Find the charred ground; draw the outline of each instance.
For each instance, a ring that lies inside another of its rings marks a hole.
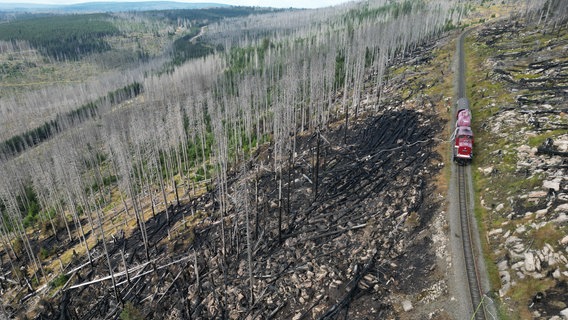
[[[425,237],[412,241],[428,224],[440,206],[433,198],[433,178],[438,172],[439,155],[433,151],[436,136],[442,131],[442,122],[436,115],[405,109],[397,109],[372,115],[363,121],[351,125],[347,131],[341,126],[297,139],[297,153],[282,170],[282,202],[279,206],[279,176],[262,148],[247,165],[248,169],[233,170],[227,186],[234,197],[226,209],[223,227],[215,190],[193,200],[191,204],[175,207],[168,223],[191,217],[191,212],[208,214],[194,229],[166,244],[168,224],[163,211],[147,222],[147,233],[151,243],[150,263],[146,260],[139,230],[126,238],[117,238],[108,250],[114,265],[123,265],[121,252],[130,271],[128,277],[118,269],[114,270],[120,299],[131,304],[147,318],[276,318],[289,319],[334,318],[345,314],[354,319],[393,317],[401,307],[392,298],[394,294],[419,294],[436,280],[426,276],[437,268],[431,242]],[[99,319],[116,317],[122,310],[110,280],[68,289],[60,296],[44,304],[41,318]],[[92,267],[86,266],[71,273],[73,283],[78,284],[109,275],[106,259],[101,254]],[[247,259],[246,218],[247,213],[249,221],[254,297],[251,298]],[[282,220],[279,235],[279,214]]]

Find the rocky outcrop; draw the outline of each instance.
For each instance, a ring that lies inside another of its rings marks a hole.
[[[520,282],[541,281],[547,280],[546,291],[531,293],[535,296],[529,306],[535,318],[551,318],[563,319],[568,315],[564,302],[568,296],[568,238],[566,234],[568,222],[568,134],[565,130],[568,126],[568,98],[559,88],[566,86],[565,72],[568,62],[565,51],[559,48],[561,40],[552,40],[541,44],[529,52],[504,34],[535,38],[542,32],[523,28],[520,24],[503,23],[493,28],[483,29],[478,35],[477,41],[490,42],[497,48],[506,48],[511,52],[520,51],[519,55],[496,54],[486,63],[494,70],[487,75],[505,86],[515,95],[516,105],[499,106],[495,103],[480,107],[485,110],[494,110],[481,126],[481,130],[489,132],[493,139],[484,143],[491,156],[477,170],[493,188],[502,189],[498,192],[487,192],[488,196],[480,201],[494,223],[486,235],[496,257],[501,286],[498,293],[505,303]],[[560,80],[550,87],[542,85],[547,77]],[[562,38],[567,38],[565,29]]]

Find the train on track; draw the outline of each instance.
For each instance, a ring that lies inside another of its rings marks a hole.
[[[457,102],[456,123],[456,127],[451,139],[454,145],[453,152],[453,160],[460,165],[466,165],[472,162],[473,156],[473,150],[474,136],[471,127],[471,123],[472,119],[471,115],[471,111],[469,107],[469,102],[467,98],[460,98]]]

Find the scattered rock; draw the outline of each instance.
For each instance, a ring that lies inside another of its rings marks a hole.
[[[565,302],[556,300],[552,300],[554,301],[549,301],[548,304],[549,305],[557,309],[561,309],[562,310],[567,308],[567,306]]]
[[[548,208],[544,208],[546,209],[537,210],[535,213],[536,213],[536,218],[539,219],[544,217],[548,212]]]
[[[524,256],[525,257],[524,264],[525,270],[528,272],[534,272],[536,269],[535,262],[535,258],[533,253],[531,252],[526,252]]]
[[[560,189],[560,182],[558,181],[543,181],[543,188],[547,190],[553,189],[555,191],[559,191]]]
[[[494,229],[488,232],[489,237],[490,236],[493,236],[499,234],[500,234],[504,231],[503,230],[502,228],[497,228],[499,229]],[[568,236],[567,237],[568,239]],[[567,241],[568,243],[568,240]]]
[[[413,305],[412,305],[411,301],[407,300],[404,300],[402,303],[403,310],[406,312],[411,311],[413,309]]]
[[[511,286],[510,279],[511,281],[511,277],[509,272],[507,271],[500,271],[499,274],[501,281],[501,288],[499,289],[499,293],[500,297],[504,297],[508,292]]]
[[[525,153],[529,154],[531,151],[531,147],[530,147],[527,145],[522,145],[518,147],[517,150],[518,153]]]
[[[555,222],[559,224],[560,224],[564,223],[568,221],[568,217],[566,213],[567,212],[561,212],[557,218],[553,221]]]
[[[482,175],[489,176],[490,181],[486,186],[483,205],[492,206],[494,220],[504,219],[499,226],[493,224],[486,234],[494,248],[493,255],[503,258],[496,261],[501,283],[499,295],[505,297],[515,291],[517,280],[545,279],[558,285],[542,294],[543,298],[530,311],[533,319],[543,319],[568,320],[568,287],[565,282],[568,277],[568,234],[543,244],[551,228],[555,232],[563,232],[568,222],[568,172],[565,155],[568,150],[568,133],[560,132],[566,127],[567,115],[557,106],[564,106],[568,100],[564,94],[558,94],[552,104],[549,97],[545,98],[547,90],[543,90],[539,80],[513,83],[510,74],[543,75],[543,79],[549,78],[550,74],[561,74],[565,66],[552,66],[548,59],[555,59],[550,53],[565,54],[551,48],[551,44],[545,44],[547,50],[541,49],[527,55],[539,63],[533,64],[525,62],[527,66],[523,68],[518,59],[504,55],[495,55],[488,61],[494,68],[496,80],[511,84],[511,92],[517,92],[518,105],[505,108],[484,120],[484,129],[498,139],[507,139],[501,150],[496,150],[497,144],[487,143],[490,160],[481,162],[478,170]],[[514,159],[515,181],[522,184],[521,192],[510,191],[505,194],[493,191],[500,188],[501,168],[505,158]],[[486,41],[492,39],[502,45],[522,51],[522,47],[503,37],[503,32],[495,32],[489,28],[480,32],[479,40]],[[556,131],[538,147],[529,147],[529,137],[544,138],[542,133]],[[514,310],[518,301],[510,304],[503,298],[503,304]],[[500,26],[509,33],[514,28],[511,24]],[[480,108],[492,108],[490,102]],[[520,134],[510,136],[511,129]],[[522,179],[533,182],[524,185]],[[528,95],[521,90],[527,90],[532,93]]]
[[[531,199],[538,199],[543,198],[547,196],[548,192],[544,191],[531,191],[533,192],[529,192],[528,194],[529,202],[530,200]]]

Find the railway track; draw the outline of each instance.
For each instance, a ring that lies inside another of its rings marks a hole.
[[[470,181],[469,166],[457,165],[457,178],[459,221],[461,229],[464,263],[467,276],[472,308],[473,312],[470,319],[483,320],[487,319],[483,292],[481,282],[480,273],[474,251],[474,240],[475,232],[472,228],[473,221],[469,220],[472,215],[471,210],[468,186]],[[465,76],[466,70],[464,46],[464,40],[469,30],[462,33],[458,39],[457,50],[458,63],[457,82],[457,91],[458,99],[466,97],[466,85]]]
[[[473,232],[471,228],[470,220],[468,194],[467,186],[468,184],[468,177],[465,166],[458,166],[457,175],[459,198],[459,211],[462,239],[464,259],[472,305],[474,312],[471,319],[482,320],[486,320],[485,309],[483,302],[483,298],[482,287],[480,281],[479,273],[473,249],[473,240],[472,236]]]

